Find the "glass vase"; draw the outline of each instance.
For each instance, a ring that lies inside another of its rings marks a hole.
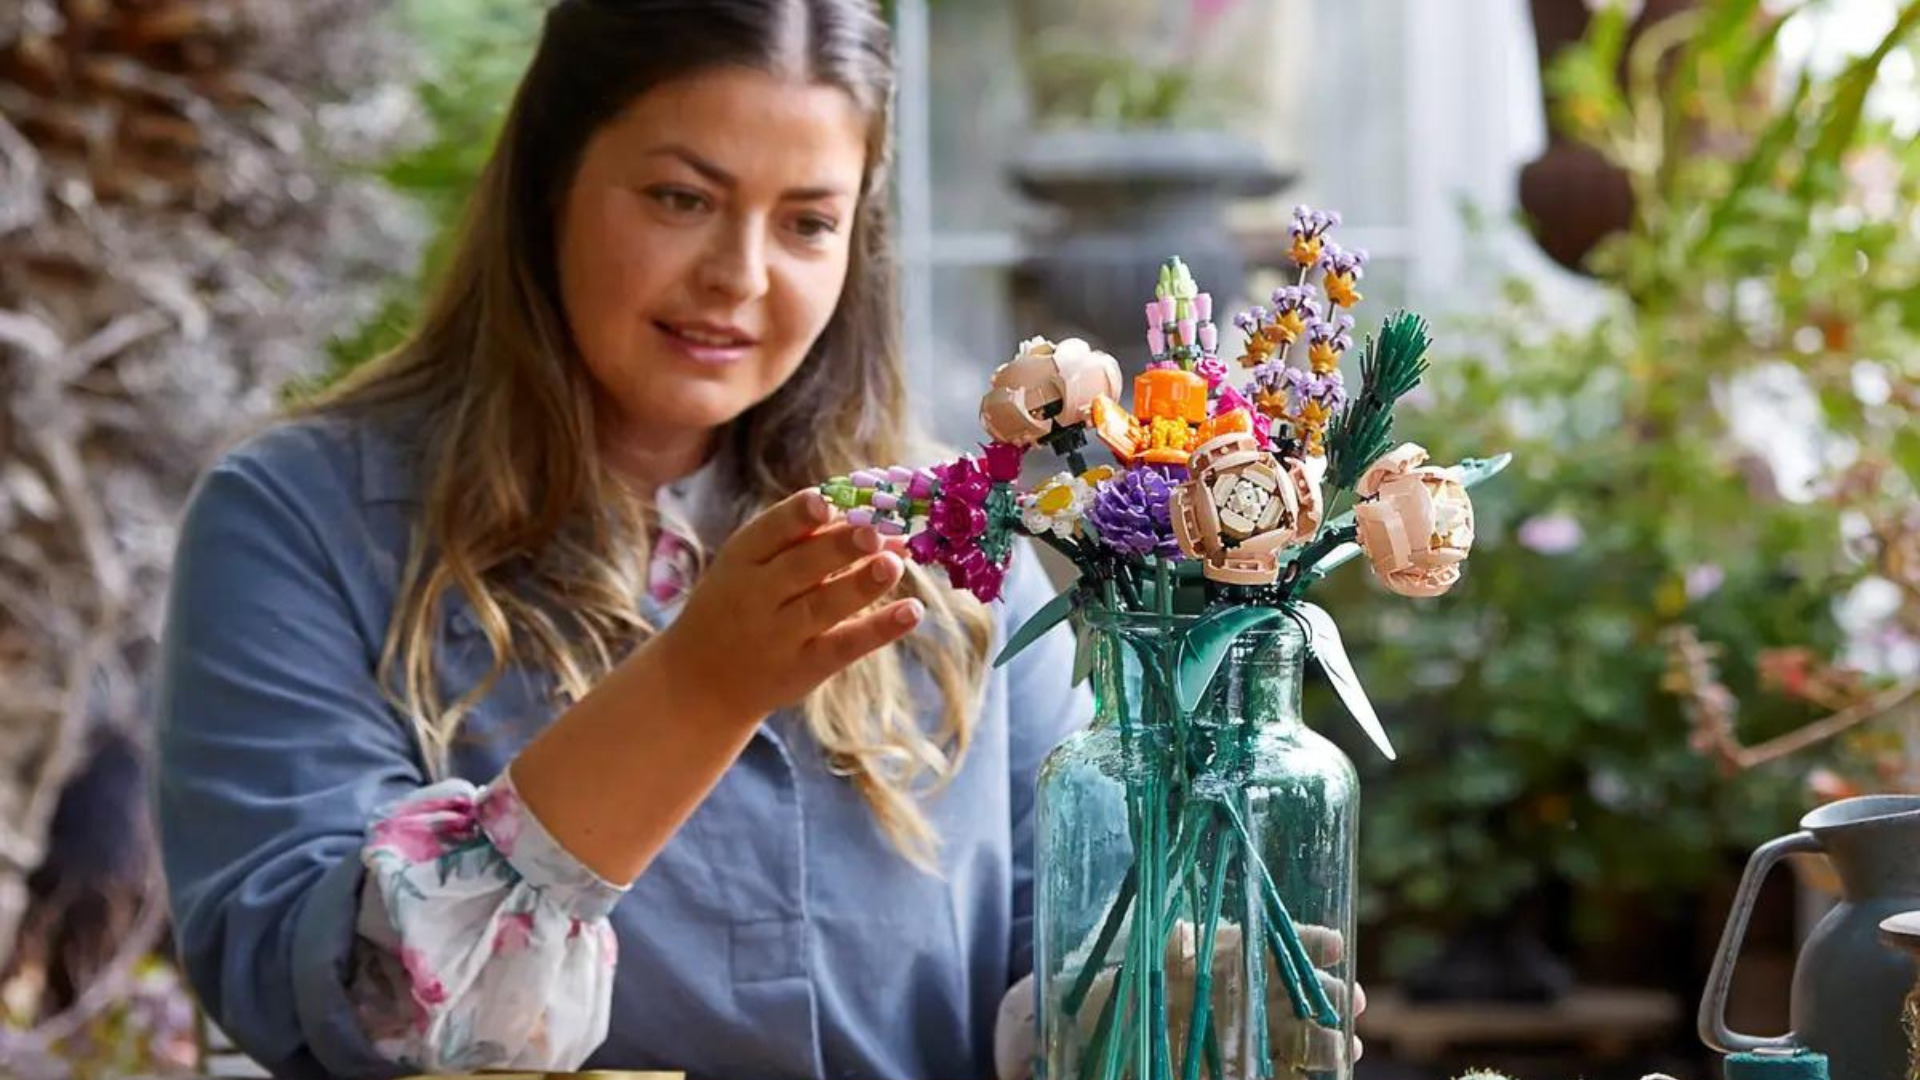
[[[1291,620],[1278,619],[1240,634],[1191,710],[1179,707],[1184,635],[1196,617],[1087,611],[1097,715],[1094,725],[1058,746],[1043,765],[1036,802],[1036,995],[1043,1080],[1299,1077],[1348,1079],[1352,1074],[1353,908],[1358,786],[1353,764],[1337,747],[1302,723],[1300,699],[1305,640]]]

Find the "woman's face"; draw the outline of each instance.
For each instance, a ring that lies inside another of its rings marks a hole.
[[[597,385],[615,454],[674,459],[703,452],[713,430],[774,393],[794,372],[836,308],[848,268],[852,226],[864,172],[866,117],[845,91],[748,69],[726,68],[688,77],[652,89],[592,137],[565,196],[557,243],[562,299],[573,337]]]

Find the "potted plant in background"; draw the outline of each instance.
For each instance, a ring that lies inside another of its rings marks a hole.
[[[1125,340],[1134,333],[1140,316],[1130,287],[1138,268],[1177,248],[1222,297],[1241,296],[1246,267],[1238,245],[1224,225],[1228,207],[1236,200],[1277,193],[1291,178],[1268,161],[1256,142],[1233,130],[1235,103],[1250,100],[1264,68],[1245,59],[1266,54],[1261,42],[1274,38],[1287,5],[1266,0],[1030,0],[1013,5],[1020,39],[1019,62],[1032,107],[1033,130],[1009,166],[1018,189],[1055,211],[1054,220],[1030,237],[1031,259],[1021,270],[1018,294],[1038,301],[1038,308],[1097,342]]]
[[[1723,649],[1717,681],[1743,703],[1740,738],[1758,743],[1820,716],[1812,698],[1766,693],[1762,656],[1804,656],[1803,674],[1840,660],[1861,665],[1864,695],[1892,692],[1895,671],[1872,671],[1873,652],[1912,663],[1914,630],[1912,596],[1911,533],[1880,527],[1912,512],[1920,452],[1920,245],[1907,214],[1920,192],[1920,155],[1908,134],[1864,109],[1887,58],[1913,41],[1920,4],[1903,3],[1884,39],[1838,70],[1807,68],[1775,88],[1782,28],[1815,5],[1726,0],[1701,5],[1629,57],[1625,11],[1603,7],[1584,39],[1549,71],[1558,120],[1628,178],[1633,216],[1584,263],[1603,293],[1601,317],[1568,327],[1525,280],[1510,282],[1503,308],[1482,321],[1476,355],[1441,368],[1435,402],[1506,402],[1502,408],[1435,406],[1422,423],[1459,439],[1433,439],[1437,455],[1491,442],[1516,449],[1519,476],[1479,504],[1482,543],[1504,555],[1467,579],[1439,618],[1413,623],[1384,608],[1351,624],[1383,697],[1395,696],[1408,758],[1445,764],[1374,787],[1367,828],[1404,838],[1362,853],[1395,970],[1410,971],[1458,926],[1540,907],[1549,939],[1635,945],[1588,953],[1588,974],[1676,980],[1696,991],[1721,912],[1690,911],[1686,902],[1742,851],[1797,818],[1809,796],[1801,775],[1761,769],[1728,783],[1713,760],[1689,747],[1691,700],[1671,692],[1669,645],[1678,626]],[[1895,727],[1866,725],[1863,749],[1899,737]],[[1772,680],[1783,687],[1796,676],[1776,659]]]

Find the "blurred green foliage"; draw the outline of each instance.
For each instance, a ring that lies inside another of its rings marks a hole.
[[[1782,16],[1754,0],[1719,0],[1650,33],[1624,87],[1615,79],[1628,25],[1616,6],[1596,15],[1585,41],[1563,56],[1549,75],[1563,129],[1595,146],[1630,176],[1637,201],[1632,228],[1608,241],[1590,260],[1605,297],[1600,318],[1570,327],[1524,279],[1508,282],[1493,315],[1443,336],[1430,384],[1401,430],[1416,434],[1440,461],[1512,449],[1516,467],[1475,491],[1479,541],[1463,585],[1419,610],[1348,574],[1330,603],[1368,651],[1369,685],[1391,702],[1401,765],[1376,770],[1368,786],[1363,871],[1369,916],[1387,932],[1391,968],[1421,960],[1461,920],[1499,915],[1550,880],[1572,884],[1576,930],[1603,941],[1620,900],[1684,903],[1729,854],[1792,827],[1805,797],[1798,785],[1807,761],[1729,778],[1693,749],[1679,699],[1662,690],[1663,629],[1682,622],[1724,646],[1723,680],[1742,699],[1741,734],[1749,743],[1808,721],[1807,707],[1761,693],[1755,661],[1761,650],[1789,644],[1830,656],[1842,645],[1832,601],[1867,571],[1842,537],[1845,517],[1861,504],[1910,505],[1920,476],[1920,243],[1910,213],[1920,192],[1920,149],[1887,124],[1862,115],[1868,91],[1888,54],[1906,48],[1920,5],[1908,4],[1882,46],[1836,72],[1785,72],[1776,48],[1780,24],[1808,5],[1790,5]],[[1733,422],[1730,393],[1758,378],[1817,406],[1818,424],[1843,449],[1815,461],[1820,478],[1804,495],[1775,472]],[[1572,545],[1520,544],[1528,519],[1549,521]],[[1445,336],[1474,343],[1471,355],[1445,355]],[[1863,371],[1891,392],[1856,392]]]
[[[1095,5],[1076,0],[1027,0],[1014,6],[1020,59],[1037,123],[1044,127],[1086,127],[1116,129],[1155,129],[1194,124],[1224,124],[1250,96],[1251,65],[1234,61],[1239,43],[1231,34],[1260,24],[1259,0],[1105,0]]]
[[[415,202],[428,221],[431,237],[415,276],[394,283],[373,317],[329,343],[329,369],[319,378],[321,384],[402,342],[448,255],[464,205],[490,153],[518,81],[532,55],[544,6],[520,0],[402,0],[392,14],[397,28],[415,44],[420,70],[412,88],[424,115],[428,131],[422,142],[379,166],[379,175],[393,188]]]

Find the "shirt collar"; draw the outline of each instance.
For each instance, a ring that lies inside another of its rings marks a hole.
[[[694,471],[658,489],[654,500],[665,525],[697,541],[709,554],[725,539],[731,528],[725,482],[719,463],[719,455],[714,455]]]

